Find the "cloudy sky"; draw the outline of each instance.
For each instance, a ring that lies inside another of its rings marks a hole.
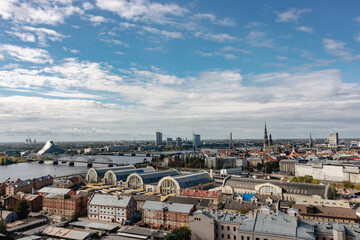
[[[116,0],[0,0],[0,142],[21,141],[29,136],[41,142],[51,138],[56,141],[73,140],[91,140],[154,139],[155,131],[163,131],[163,137],[191,137],[194,131],[206,139],[227,138],[231,131],[234,138],[262,138],[265,120],[274,138],[308,138],[310,131],[315,138],[327,138],[329,131],[337,131],[341,137],[360,137],[360,131],[360,2],[356,0],[343,1],[327,0],[314,1],[310,0],[297,1],[279,0],[264,1],[232,0],[194,0],[190,1]]]

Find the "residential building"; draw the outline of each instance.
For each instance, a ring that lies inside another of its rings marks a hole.
[[[130,218],[133,218],[137,213],[137,208],[136,203],[133,197],[129,196],[125,196],[117,195],[119,196],[100,194],[94,194],[90,199],[88,203],[88,218],[91,219],[105,221],[113,222],[117,222],[121,223]]]
[[[5,194],[8,196],[11,196],[16,194],[19,192],[28,193],[32,193],[34,185],[32,180],[28,179],[29,180],[24,180],[7,186],[5,190],[6,190]]]
[[[184,226],[188,226],[189,218],[193,213],[196,209],[195,205],[191,204],[187,204],[171,203],[164,202],[146,201],[142,207],[142,221],[147,224],[151,227],[165,227],[169,229],[179,228]]]
[[[351,240],[360,239],[359,224],[352,224],[329,222],[323,222],[318,220],[314,221],[301,219],[290,210],[289,215],[282,212],[271,213],[266,211],[252,215],[244,215],[228,213],[223,213],[212,211],[197,211],[191,216],[189,224],[192,234],[191,240],[213,239],[216,240],[224,239],[239,240],[327,240]]]
[[[36,178],[33,179],[34,184],[34,188],[36,189],[40,189],[46,186],[52,185],[53,183],[53,177],[50,175],[46,175],[48,176],[44,176]]]

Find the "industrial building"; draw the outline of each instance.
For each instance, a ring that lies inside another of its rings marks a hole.
[[[199,172],[188,174],[184,174],[172,176],[163,177],[159,182],[157,186],[158,191],[164,195],[173,193],[180,194],[180,190],[186,188],[190,188],[196,186],[203,185],[207,185],[213,182],[213,180],[207,172],[203,171],[200,172]]]
[[[126,186],[131,189],[146,189],[151,191],[155,191],[155,187],[162,178],[168,176],[173,176],[180,175],[180,174],[177,170],[173,169],[169,169],[169,170],[151,172],[143,173],[133,173],[129,175],[126,181]],[[148,185],[152,185],[148,187],[147,188]]]
[[[87,173],[86,176],[86,181],[92,183],[96,183],[100,182],[105,175],[107,171],[112,170],[112,171],[121,170],[125,170],[134,169],[136,168],[132,165],[127,165],[125,166],[112,167],[102,168],[90,168]]]
[[[156,170],[152,167],[148,167],[144,168],[135,169],[129,169],[123,170],[125,169],[115,170],[109,170],[105,173],[104,178],[105,183],[111,185],[121,186],[125,186],[126,180],[129,175],[133,173],[140,173],[138,174],[145,173],[153,172]]]
[[[293,201],[300,198],[305,200],[317,196],[323,199],[331,199],[333,196],[333,192],[331,187],[328,183],[327,185],[298,183],[278,181],[265,180],[248,178],[240,178],[231,176],[223,180],[222,191],[223,196],[229,196],[229,200],[233,200],[234,195],[253,194],[271,195],[276,196],[280,199],[284,200]]]

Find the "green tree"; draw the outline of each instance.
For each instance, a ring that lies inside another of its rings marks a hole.
[[[312,183],[315,184],[319,184],[321,182],[317,179],[313,179]]]
[[[191,238],[191,230],[187,227],[180,227],[182,228],[177,228],[173,230],[167,236],[166,234],[165,240],[190,240]]]
[[[296,178],[295,176],[291,178],[290,181],[291,182],[299,182],[297,176]]]
[[[0,234],[2,234],[6,236],[7,236],[7,232],[5,223],[2,221],[0,221]]]
[[[79,215],[77,211],[74,211],[71,217],[68,221],[68,223],[74,222],[79,220],[78,219]]]
[[[345,189],[350,188],[354,188],[354,184],[349,181],[343,181],[344,188],[347,188]]]
[[[242,214],[247,214],[249,212],[249,208],[247,207],[243,208],[239,208],[239,212]]]
[[[19,220],[20,219],[24,219],[28,217],[29,212],[28,208],[29,208],[27,201],[25,199],[21,199],[19,202],[18,207],[16,211],[18,215]]]

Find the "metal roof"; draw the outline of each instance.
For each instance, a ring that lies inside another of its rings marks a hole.
[[[171,203],[165,202],[149,201],[145,201],[145,202],[142,207],[142,209],[152,210],[157,211],[162,211],[165,209],[170,212],[185,213],[189,214],[194,207],[194,205],[192,204],[187,204]]]
[[[174,179],[179,183],[181,189],[182,188],[186,188],[202,184],[208,183],[213,181],[209,174],[206,172],[198,172],[194,173],[188,174],[183,174],[171,177]]]
[[[318,195],[326,198],[331,194],[331,190],[327,185],[298,183],[278,181],[247,178],[238,178],[230,177],[229,179],[225,179],[223,185],[226,186],[230,186],[234,188],[242,188],[246,189],[255,190],[255,186],[261,184],[269,183],[277,186],[283,189],[285,193],[295,194],[310,195]]]
[[[41,195],[30,194],[26,194],[23,196],[23,200],[24,199],[28,201],[31,201],[35,199]]]
[[[168,169],[170,170],[158,171],[147,173],[143,173],[138,175],[141,177],[144,184],[148,184],[157,182],[162,178],[168,176],[172,176],[179,175],[179,173],[177,170],[173,169]]]
[[[88,204],[91,205],[105,206],[118,207],[126,207],[129,203],[131,199],[131,197],[129,196],[123,196],[117,195],[119,196],[100,194],[94,194],[90,199]]]
[[[115,174],[117,181],[126,181],[127,177],[131,174],[134,173],[138,173],[140,174],[145,173],[152,172],[156,171],[152,168],[141,168],[135,169],[136,168],[132,169],[125,169],[127,170],[122,169],[113,171],[114,175]],[[112,170],[107,170],[110,171]]]
[[[45,187],[41,189],[37,192],[40,193],[56,194],[60,195],[60,194],[62,195],[67,194],[72,190],[70,189],[61,188],[51,187]]]
[[[100,230],[107,231],[112,231],[118,228],[118,226],[116,225],[101,223],[85,221],[78,221],[70,223],[71,226],[87,228],[88,229]]]
[[[136,169],[135,168],[133,165],[127,165],[125,166],[110,167],[102,168],[90,168],[88,172],[91,171],[95,171],[97,173],[98,177],[104,177],[105,173],[110,170],[116,171],[117,170]]]
[[[87,238],[94,234],[89,232],[69,229],[64,228],[54,227],[50,226],[52,227],[47,227],[42,233],[42,235],[53,236],[59,238],[65,239],[82,240]]]

